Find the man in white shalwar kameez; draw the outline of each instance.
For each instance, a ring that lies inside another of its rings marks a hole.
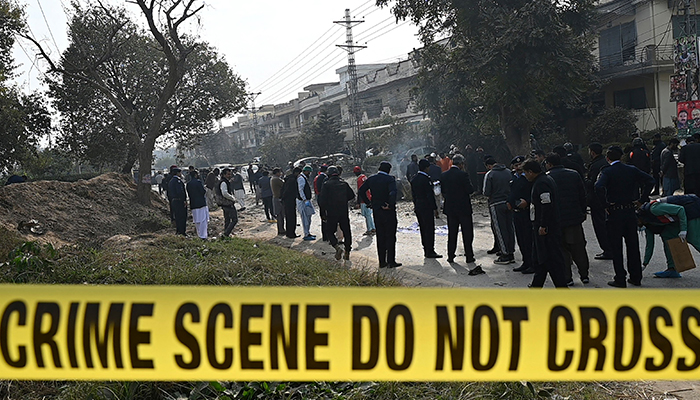
[[[196,170],[190,173],[192,179],[187,184],[186,188],[188,193],[193,220],[198,237],[202,239],[207,239],[208,233],[209,210],[206,201],[206,191],[202,182],[199,178],[199,174]]]

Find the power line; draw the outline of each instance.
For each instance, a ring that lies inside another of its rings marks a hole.
[[[319,62],[323,62],[325,60],[333,53],[335,49],[331,47],[328,47],[320,53],[314,55],[311,59],[304,63],[300,64],[294,68],[289,70],[285,75],[283,75],[273,83],[267,85],[267,91],[277,90],[280,86],[284,86],[288,85],[289,79],[296,79],[299,73],[304,74],[303,70],[310,66],[318,65]],[[314,61],[322,57],[321,61]]]
[[[40,0],[37,0],[37,3],[49,32],[51,38],[59,54],[62,52],[57,44],[53,34],[50,26],[48,22],[42,6]]]
[[[266,97],[267,101],[260,103],[273,103],[279,99],[279,98],[287,95],[286,93],[291,90],[302,81],[306,79],[309,79],[308,76],[321,70],[327,67],[329,64],[336,63],[341,59],[344,58],[344,54],[339,54],[328,62],[311,71],[307,72],[276,92]],[[329,58],[327,57],[320,62],[322,62]],[[320,75],[327,71],[323,71]]]
[[[283,71],[300,57],[320,40],[335,28],[332,26],[318,38],[310,45],[305,49],[279,70],[259,85],[257,86],[262,89],[266,83]]]
[[[371,41],[380,37],[407,24],[411,22],[409,21],[405,21],[400,24],[399,24],[384,32],[380,32],[383,30],[390,26],[388,26],[381,29],[381,30],[377,32],[373,35],[367,38],[363,39],[367,42]]]

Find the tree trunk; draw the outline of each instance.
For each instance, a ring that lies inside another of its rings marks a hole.
[[[513,126],[508,126],[504,128],[505,132],[505,136],[506,144],[512,156],[519,155],[528,156],[531,151],[528,131],[523,129],[519,129]]]
[[[144,183],[143,178],[144,174],[150,176],[153,156],[154,145],[143,144],[139,151],[139,181],[137,184],[137,198],[139,203],[145,205],[151,205],[151,187],[150,180]]]

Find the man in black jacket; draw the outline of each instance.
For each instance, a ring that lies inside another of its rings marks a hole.
[[[175,168],[170,171],[173,175],[169,183],[168,194],[171,199],[171,207],[176,226],[176,234],[185,235],[187,215],[186,203],[187,199],[186,191],[181,169]]]
[[[458,233],[461,226],[463,244],[467,263],[474,263],[473,241],[474,235],[473,229],[472,208],[470,196],[474,191],[469,175],[465,170],[465,158],[460,154],[456,154],[453,158],[453,163],[452,167],[441,175],[442,193],[445,201],[443,211],[447,215],[448,237],[448,262],[453,262],[456,255]],[[485,273],[480,266],[477,266],[468,272],[471,276]]]
[[[336,260],[340,260],[343,255],[343,248],[340,247],[335,233],[339,224],[343,233],[344,249],[344,259],[349,261],[349,256],[351,249],[352,240],[349,217],[349,211],[348,202],[355,199],[355,194],[347,182],[340,179],[338,167],[332,166],[327,168],[327,174],[330,177],[324,182],[319,198],[319,207],[322,212],[321,217],[326,220],[326,226],[328,230],[329,241],[336,251],[335,256]]]
[[[235,207],[236,200],[231,180],[233,176],[233,171],[228,168],[224,168],[221,173],[221,178],[218,185],[215,188],[215,196],[217,204],[222,208],[224,216],[224,231],[221,237],[227,237],[230,235],[238,221],[237,211]]]
[[[411,183],[412,197],[414,205],[414,209],[419,225],[422,245],[424,250],[424,256],[427,258],[440,258],[443,256],[436,253],[434,249],[435,235],[435,225],[434,214],[437,209],[433,187],[428,171],[430,167],[429,161],[425,159],[421,159],[418,164],[419,168],[419,172],[414,177]]]
[[[635,286],[641,286],[642,273],[641,260],[637,230],[637,218],[634,210],[642,204],[649,201],[649,195],[654,184],[653,177],[633,166],[624,164],[620,162],[623,152],[619,146],[610,146],[605,154],[610,165],[602,169],[595,185],[596,191],[599,195],[604,196],[607,206],[607,217],[606,224],[612,255],[615,276],[613,281],[607,282],[611,287],[626,288],[626,276],[629,271],[629,278],[627,282]],[[627,270],[626,272],[623,263],[623,238],[627,252]]]
[[[678,161],[684,164],[684,194],[693,194],[700,195],[700,134],[696,134],[691,138],[685,140],[689,143],[680,148],[680,151]]]
[[[661,135],[656,133],[653,137],[653,141],[654,147],[651,153],[651,161],[652,175],[655,180],[655,186],[651,194],[652,195],[660,195],[662,188],[662,184],[660,174],[661,159],[661,155],[662,151],[666,148],[666,144],[661,140]]]
[[[591,163],[589,164],[586,176],[586,187],[587,199],[590,209],[593,227],[598,242],[602,252],[595,255],[594,259],[603,260],[612,260],[612,253],[609,244],[607,230],[605,220],[605,205],[599,196],[596,195],[594,186],[602,168],[608,166],[608,164],[603,154],[603,149],[600,143],[594,142],[589,145],[589,155],[591,159]]]
[[[663,197],[673,196],[676,190],[680,189],[680,183],[678,171],[678,165],[674,155],[679,146],[680,141],[676,138],[672,138],[665,149],[661,152],[660,161],[660,176],[662,177]]]
[[[282,201],[284,205],[285,216],[286,238],[296,238],[300,236],[295,233],[296,225],[296,201],[298,192],[297,179],[302,170],[298,167],[295,167],[285,179],[282,190]]]
[[[556,185],[551,177],[547,176],[542,170],[540,164],[534,160],[529,160],[524,163],[522,168],[526,178],[532,183],[531,197],[533,209],[530,214],[533,232],[533,258],[535,265],[535,271],[532,282],[529,286],[539,288],[543,287],[548,273],[556,288],[567,288],[564,270],[564,261],[560,246],[560,240],[561,232],[559,224],[559,215]]]
[[[384,161],[380,163],[378,173],[369,177],[362,185],[358,191],[358,195],[365,204],[371,204],[373,211],[376,227],[377,250],[380,268],[395,268],[403,265],[396,262],[395,257],[396,232],[398,223],[396,213],[396,204],[397,188],[395,178],[388,173],[391,171],[391,163]],[[367,196],[368,189],[371,193],[372,199],[370,200]]]
[[[586,218],[586,194],[583,181],[576,171],[564,168],[559,155],[551,152],[545,159],[548,170],[547,174],[553,179],[557,186],[560,215],[559,224],[562,232],[561,247],[565,263],[564,270],[568,287],[574,285],[571,269],[572,261],[576,263],[581,281],[585,284],[589,283],[589,260],[586,248],[586,242],[582,224]]]
[[[532,183],[527,180],[522,170],[522,165],[525,160],[525,156],[517,156],[511,161],[511,165],[515,172],[515,176],[511,183],[510,195],[508,196],[507,203],[508,208],[513,211],[513,219],[517,241],[520,250],[522,255],[523,263],[518,267],[513,269],[513,271],[525,274],[530,274],[535,272],[535,267],[532,254],[533,239],[532,234],[532,224],[530,220],[530,214]]]

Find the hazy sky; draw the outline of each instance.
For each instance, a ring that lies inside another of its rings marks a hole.
[[[286,102],[293,99],[304,86],[313,83],[338,81],[334,70],[347,64],[347,53],[334,45],[346,43],[345,28],[332,22],[344,19],[344,9],[349,8],[353,18],[366,20],[353,29],[356,44],[369,46],[356,54],[356,64],[388,62],[404,59],[409,51],[420,46],[416,36],[417,26],[400,21],[398,25],[388,8],[378,9],[372,0],[349,0],[342,2],[323,0],[264,0],[252,1],[208,0],[206,9],[201,12],[201,25],[196,29],[202,38],[216,47],[224,55],[234,71],[249,83],[248,91],[262,92],[255,105]],[[25,0],[28,24],[35,37],[42,39],[45,47],[50,48],[55,59],[67,47],[65,6],[70,5],[70,0]],[[26,90],[40,89],[40,77],[46,66],[36,60],[30,44],[26,41],[15,48],[15,57],[18,68],[16,82]],[[140,17],[137,5],[126,4],[136,17]]]

